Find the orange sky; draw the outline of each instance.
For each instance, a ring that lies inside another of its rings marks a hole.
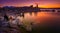
[[[7,6],[15,6],[19,7],[24,6],[28,6],[33,5],[35,7],[36,4],[34,3],[38,3],[39,7],[44,8],[60,8],[60,0],[0,0],[0,7]]]
[[[46,8],[60,8],[60,4],[48,4],[44,5],[39,5],[39,7]]]

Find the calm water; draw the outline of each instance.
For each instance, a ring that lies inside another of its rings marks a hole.
[[[10,13],[8,14],[7,12],[8,16],[13,16],[13,18],[17,18],[22,22],[26,23],[27,24],[32,23],[34,25],[40,25],[38,24],[45,26],[50,26],[57,25],[55,26],[60,25],[59,22],[60,24],[60,13],[58,12],[26,12],[28,13],[24,13],[24,15],[20,16],[20,14],[16,14]],[[2,14],[1,13],[1,15],[2,15]],[[23,18],[23,16],[24,16],[24,17]]]
[[[59,32],[60,31],[60,13],[59,12],[27,12],[27,13],[24,13],[24,15],[23,16],[21,16],[17,14],[8,14],[9,16],[13,16],[13,18],[18,18],[20,22],[22,22],[25,26],[28,26],[28,30],[31,26],[34,32],[43,32],[44,31],[44,32],[50,32],[51,33],[51,32]],[[23,16],[25,16],[23,17]]]
[[[24,14],[24,18],[21,17],[21,19],[24,23],[25,21],[28,22],[33,22],[35,24],[39,24],[37,23],[44,24],[42,23],[46,24],[50,24],[54,23],[52,24],[60,22],[60,13],[56,12],[33,12],[31,13],[26,13]]]
[[[51,32],[49,33],[54,32],[56,33],[60,31],[60,13],[56,12],[39,12],[35,13],[37,12],[34,12],[30,13],[26,13],[24,14],[24,18],[22,18],[23,23],[24,22],[31,22],[33,26],[33,29],[37,30],[34,32],[38,31],[36,32],[49,32],[47,33]],[[29,23],[27,23],[27,24],[28,24]]]

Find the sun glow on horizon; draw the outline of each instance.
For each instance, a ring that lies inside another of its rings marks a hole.
[[[0,7],[9,6],[19,7],[28,6],[33,5],[33,7],[36,7],[36,4],[32,3],[22,4],[17,3],[19,4],[10,4],[6,3],[8,4],[0,4]],[[38,4],[38,7],[41,8],[60,8],[60,4],[51,4],[47,3],[49,4]]]
[[[55,3],[48,3],[46,4],[39,4],[39,7],[44,8],[60,8],[60,4],[59,3],[55,4],[57,3],[53,4]]]

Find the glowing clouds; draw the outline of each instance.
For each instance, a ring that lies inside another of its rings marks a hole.
[[[35,3],[38,3],[39,7],[46,8],[60,8],[60,0],[0,0],[0,6],[3,6],[1,7],[6,6],[14,6],[19,7],[24,6],[28,6],[32,5],[35,6]]]

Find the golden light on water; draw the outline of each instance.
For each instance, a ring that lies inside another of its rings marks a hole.
[[[36,15],[33,11],[31,15],[29,14],[31,13],[26,13],[24,17],[24,20],[22,21],[29,22],[34,22],[35,24],[43,22],[49,20],[51,20],[51,17],[53,19],[57,17],[60,17],[60,16],[57,16],[55,15],[51,12],[37,12]]]

